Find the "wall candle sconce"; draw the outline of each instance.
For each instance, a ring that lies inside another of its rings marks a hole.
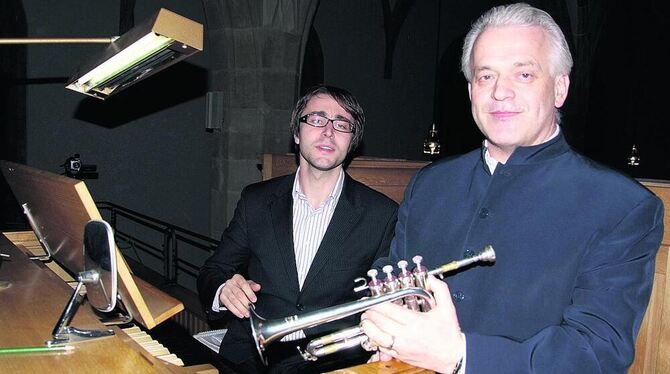
[[[640,163],[640,158],[638,154],[638,151],[635,145],[633,145],[631,151],[630,155],[627,159],[627,164],[630,166],[638,166]]]
[[[423,153],[429,155],[439,155],[441,146],[439,140],[437,132],[436,125],[433,123],[431,130],[429,132],[428,137],[424,140],[423,147]]]

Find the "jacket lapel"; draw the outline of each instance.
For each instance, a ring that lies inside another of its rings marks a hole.
[[[341,255],[344,242],[348,235],[355,227],[363,212],[363,207],[358,203],[351,178],[346,173],[343,190],[330,223],[309,270],[303,285],[303,290],[310,286],[311,283],[318,280],[318,276],[322,271],[330,262],[334,258]]]
[[[291,288],[295,288],[295,293],[299,292],[297,269],[294,250],[292,216],[292,208],[293,204],[292,189],[295,173],[290,176],[287,176],[275,193],[274,198],[269,204],[271,219],[280,256],[282,260],[288,282]]]

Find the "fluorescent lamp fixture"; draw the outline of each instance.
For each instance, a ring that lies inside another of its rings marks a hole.
[[[90,62],[81,66],[76,74],[71,78],[66,87],[75,91],[89,95],[100,99],[104,99],[161,70],[203,49],[203,25],[162,8],[152,17],[143,22],[112,42],[102,53]]]
[[[115,55],[78,79],[72,84],[86,92],[101,85],[101,83],[105,82],[122,72],[127,70],[139,62],[153,55],[157,52],[167,47],[169,43],[174,42],[174,39],[168,38],[155,34],[148,34],[129,47]]]

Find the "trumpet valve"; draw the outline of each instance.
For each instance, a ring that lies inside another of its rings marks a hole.
[[[375,269],[372,269],[368,270],[367,274],[371,279],[368,283],[368,287],[370,290],[371,296],[376,297],[374,296],[379,296],[383,294],[383,290],[384,286],[383,282],[377,279],[378,271]]]
[[[405,260],[399,260],[397,264],[399,268],[401,271],[400,275],[404,275],[408,274],[407,268],[408,262]]]
[[[387,265],[382,268],[382,270],[386,275],[386,277],[384,281],[386,292],[394,292],[398,290],[399,288],[398,282],[397,278],[393,275],[393,266],[391,265]]]
[[[422,265],[423,257],[419,255],[417,255],[412,258],[412,260],[415,265],[413,272],[416,284],[417,287],[426,288],[427,279],[428,271],[426,267]]]
[[[375,269],[371,269],[369,270],[368,270],[367,274],[371,279],[370,284],[374,284],[379,283],[381,282],[377,279],[378,271]]]
[[[407,269],[408,262],[404,260],[398,261],[398,266],[401,271],[397,278],[400,284],[403,289],[415,286],[414,277]]]
[[[400,286],[402,289],[407,289],[415,286],[415,279],[412,273],[407,270],[408,261],[402,260],[398,262],[398,266],[400,270],[400,273],[397,278]],[[409,296],[404,299],[405,306],[412,310],[420,311],[420,307],[417,301],[417,297]]]
[[[421,272],[426,272],[427,270],[427,268],[426,267],[422,265],[423,257],[419,255],[417,255],[412,258],[412,261],[415,265],[415,267],[413,271],[414,273]]]

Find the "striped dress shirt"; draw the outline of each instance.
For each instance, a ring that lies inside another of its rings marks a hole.
[[[340,197],[342,191],[344,179],[344,173],[342,169],[334,188],[324,202],[318,208],[313,208],[302,191],[299,182],[298,176],[300,171],[299,168],[294,181],[293,192],[293,231],[294,251],[296,262],[299,286],[301,290],[310,267],[331,220]],[[290,341],[300,339],[305,337],[305,333],[301,330],[290,334],[281,339],[281,341]]]
[[[298,276],[299,287],[301,290],[307,274],[331,220],[340,197],[344,181],[344,173],[342,169],[335,186],[325,201],[316,209],[311,207],[307,198],[301,190],[298,177],[300,169],[299,166],[294,181],[292,192],[293,200],[293,228],[294,250]],[[220,294],[225,284],[224,282],[217,291],[212,306],[213,312],[219,312],[227,309],[219,301]],[[301,330],[284,336],[281,341],[291,341],[305,338],[305,333]]]

